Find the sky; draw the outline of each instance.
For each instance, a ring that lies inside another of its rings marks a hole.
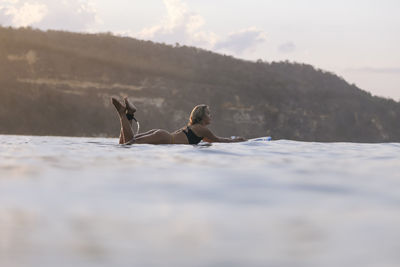
[[[140,39],[166,43],[194,46],[248,60],[261,59],[268,62],[288,60],[294,62],[310,64],[319,69],[333,72],[347,81],[372,94],[400,101],[400,0],[235,0],[73,0],[0,0],[0,24],[4,26],[23,27],[28,26],[45,30],[52,29],[79,32],[111,32],[116,35],[127,36]]]

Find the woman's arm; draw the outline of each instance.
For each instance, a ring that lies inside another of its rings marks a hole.
[[[231,138],[229,138],[219,137],[213,134],[208,128],[204,127],[201,131],[202,136],[205,137],[202,139],[206,142],[216,142],[227,143],[240,142],[247,141],[247,139],[241,137],[237,137],[233,139]]]

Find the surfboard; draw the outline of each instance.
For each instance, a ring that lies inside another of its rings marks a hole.
[[[251,141],[255,141],[259,142],[262,141],[260,142],[267,141],[271,141],[272,139],[272,137],[268,136],[266,137],[261,137],[248,140]]]

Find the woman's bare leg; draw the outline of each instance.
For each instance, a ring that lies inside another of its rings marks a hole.
[[[142,135],[141,137],[135,137],[135,139],[134,143],[143,144],[171,144],[173,140],[172,139],[172,135],[168,132],[164,130],[158,129],[160,130],[155,130],[155,131],[151,133],[146,135]]]
[[[159,129],[152,129],[154,130],[147,131],[147,132],[135,135],[135,138],[137,138],[147,135],[151,134],[158,130]]]
[[[121,127],[119,139],[119,144],[123,144],[126,143],[123,133],[123,128]],[[133,127],[132,124],[132,120],[128,120],[131,126],[131,128]]]
[[[121,127],[120,140],[124,144],[131,144],[135,143],[148,144],[171,144],[172,137],[170,133],[164,130],[152,130],[138,136],[137,140],[134,135],[131,122],[127,118],[125,113],[126,109],[116,98],[112,98],[112,102],[116,109],[120,118]]]
[[[112,102],[116,109],[120,118],[121,127],[122,131],[123,143],[126,143],[134,141],[134,134],[131,125],[128,120],[125,113],[126,108],[119,102],[116,98],[112,97]]]
[[[124,97],[124,101],[127,113],[132,115],[132,117],[137,110],[137,108],[131,103],[130,103],[127,97]],[[119,142],[121,144],[123,144],[127,142],[124,137],[123,133],[123,129],[121,126]],[[130,124],[132,129],[133,125],[133,123],[132,119],[130,120],[128,120]]]
[[[123,132],[121,127],[119,139],[119,144],[121,144],[125,143],[124,140],[125,140],[123,136]]]

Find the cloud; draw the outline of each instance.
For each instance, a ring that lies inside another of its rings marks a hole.
[[[22,1],[18,0],[4,0],[0,2],[0,24],[4,25],[17,27],[26,26],[31,26],[43,29],[58,29],[74,31],[84,31],[90,29],[90,27],[100,22],[94,4],[89,0],[61,0],[57,1],[51,0]]]
[[[230,50],[238,54],[241,54],[246,51],[254,49],[256,45],[260,44],[266,41],[267,39],[265,32],[254,27],[247,29],[238,31],[230,34],[226,39],[215,44],[214,49],[219,50]]]
[[[195,13],[189,11],[187,5],[180,0],[163,0],[167,10],[167,16],[157,25],[142,30],[137,36],[138,37],[144,39],[148,39],[159,42],[164,42],[172,44],[178,42],[190,45],[211,46],[216,42],[217,36],[213,33],[202,30],[202,28],[205,23],[203,17]]]
[[[213,32],[204,30],[205,21],[203,17],[193,12],[189,11],[188,6],[181,0],[164,0],[167,12],[167,16],[157,25],[143,29],[136,37],[144,39],[149,39],[158,42],[165,42],[171,44],[180,43],[197,46],[207,49],[220,50],[233,52],[237,54],[241,54],[246,51],[254,49],[256,45],[266,41],[266,34],[261,30],[254,28],[250,28],[232,33],[225,38],[219,36]]]
[[[278,47],[278,51],[282,53],[290,53],[295,51],[296,47],[294,43],[292,42],[287,42],[282,44]]]
[[[1,11],[3,11],[2,15],[4,16],[6,21],[12,25],[18,27],[24,27],[38,22],[42,20],[48,11],[47,6],[43,4],[39,3],[25,3],[19,7],[13,6],[16,2],[6,1],[12,5],[6,7],[2,7]]]
[[[136,34],[129,31],[116,31],[117,34],[132,36],[133,37],[172,44],[179,43],[227,53],[232,53],[238,55],[248,51],[253,51],[257,45],[266,41],[266,36],[265,32],[259,29],[252,27],[234,32],[226,36],[219,36],[213,32],[205,30],[205,19],[200,15],[190,10],[184,0],[163,0],[166,10],[166,15],[159,23],[153,26],[145,28]],[[75,31],[93,31],[101,22],[92,0],[0,0],[0,24],[6,26],[12,26],[16,27],[27,26],[43,29],[53,29]]]

